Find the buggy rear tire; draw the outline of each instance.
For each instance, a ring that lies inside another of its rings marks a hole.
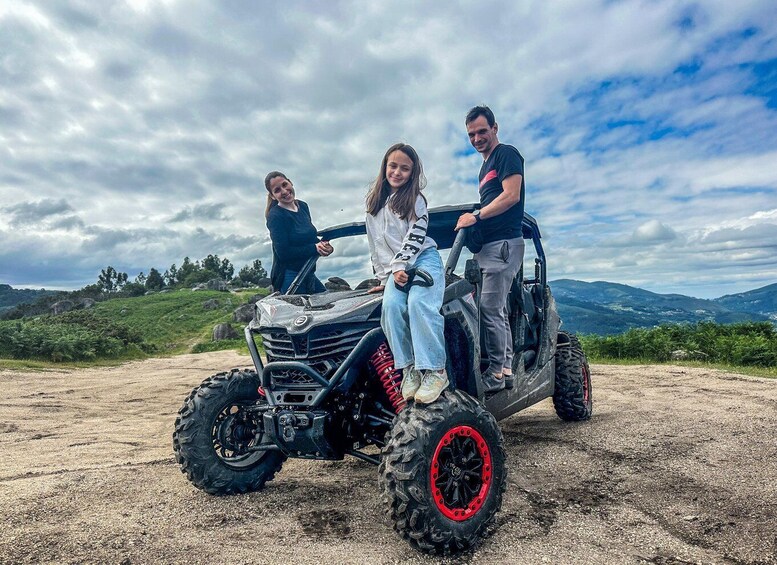
[[[592,412],[592,400],[591,377],[589,366],[584,352],[577,337],[565,332],[559,332],[559,342],[555,355],[555,385],[553,397],[553,402],[557,414],[563,421],[584,421],[590,419]]]
[[[250,451],[249,448],[257,444],[256,431],[261,424],[261,416],[254,412],[242,411],[243,407],[255,405],[264,401],[258,390],[261,381],[255,371],[240,371],[236,369],[226,373],[220,373],[206,379],[189,394],[179,411],[173,436],[173,446],[176,459],[182,471],[195,486],[211,494],[231,494],[259,490],[279,471],[286,457],[278,451]]]
[[[387,507],[395,530],[415,548],[428,553],[449,554],[474,548],[487,535],[501,506],[503,493],[506,487],[506,476],[504,440],[494,417],[476,400],[464,392],[447,390],[435,403],[427,405],[411,404],[397,415],[383,451],[379,469],[382,499]]]

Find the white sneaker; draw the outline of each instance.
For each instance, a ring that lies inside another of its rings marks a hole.
[[[441,394],[449,386],[449,380],[446,372],[443,368],[442,370],[425,370],[420,386],[415,394],[415,401],[419,403],[429,404],[437,400]]]
[[[401,393],[403,398],[407,401],[413,399],[422,382],[422,375],[420,371],[416,370],[414,366],[412,365],[403,369],[403,377],[401,385]]]

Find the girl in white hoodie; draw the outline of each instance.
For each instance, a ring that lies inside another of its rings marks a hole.
[[[427,236],[428,216],[426,199],[421,193],[426,183],[421,162],[416,152],[410,145],[398,143],[388,149],[382,161],[379,173],[367,197],[366,226],[373,268],[380,284],[369,292],[384,292],[381,324],[394,357],[396,369],[403,369],[402,394],[406,400],[414,399],[420,403],[433,403],[447,387],[449,382],[445,369],[446,357],[444,335],[444,319],[440,312],[444,291],[444,275],[442,261],[435,242]],[[406,271],[412,267],[430,274],[433,286],[412,285],[409,289],[402,290],[409,278]]]

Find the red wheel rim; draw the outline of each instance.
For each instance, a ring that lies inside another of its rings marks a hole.
[[[493,480],[493,470],[491,457],[487,442],[477,430],[469,426],[456,426],[445,433],[438,443],[431,462],[430,481],[433,499],[440,512],[448,518],[455,521],[464,521],[473,517],[484,505]]]
[[[587,366],[584,364],[582,369],[583,375],[583,398],[585,403],[589,403],[591,396],[591,390],[590,392],[591,385],[591,381],[590,372]]]

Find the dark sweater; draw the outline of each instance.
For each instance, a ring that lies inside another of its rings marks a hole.
[[[316,229],[313,225],[308,205],[304,201],[297,200],[298,212],[293,212],[277,205],[272,207],[267,217],[267,226],[272,240],[273,262],[271,273],[273,288],[280,289],[285,270],[300,271],[309,258],[318,255],[315,245],[319,240]]]

